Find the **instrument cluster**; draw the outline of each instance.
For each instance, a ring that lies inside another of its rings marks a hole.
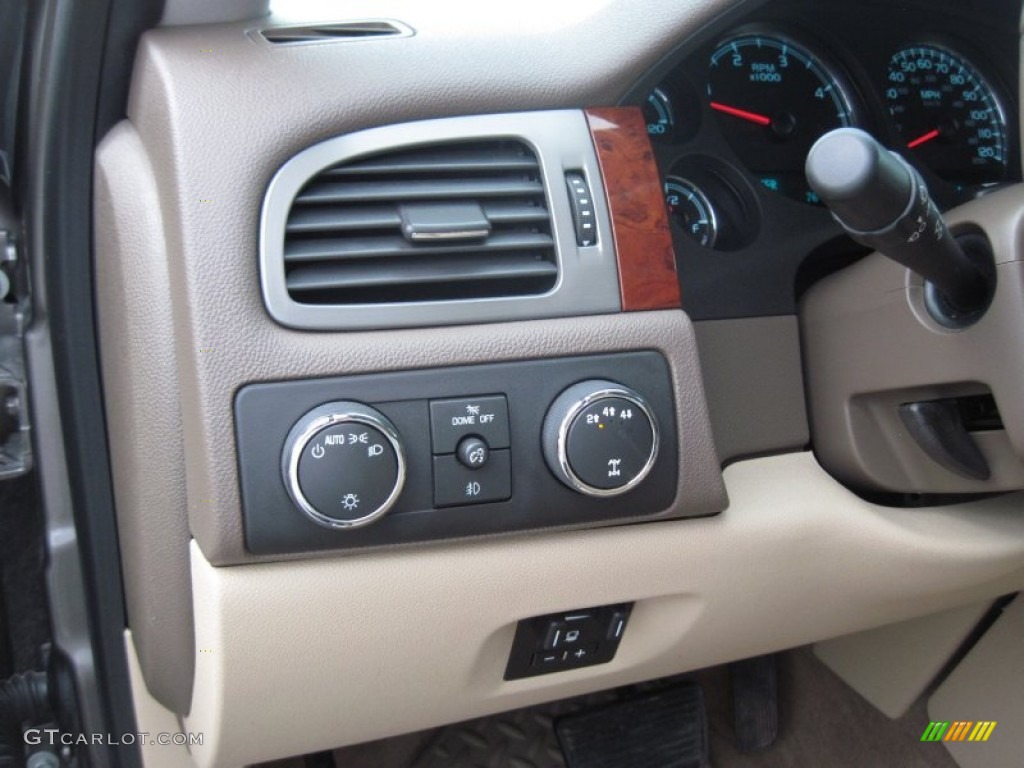
[[[787,0],[762,5],[755,13],[686,45],[641,97],[648,132],[663,174],[666,204],[687,252],[694,248],[721,255],[793,246],[793,227],[820,232],[817,241],[801,246],[811,250],[835,235],[826,213],[804,179],[803,166],[809,149],[820,136],[836,127],[853,126],[866,130],[921,170],[940,206],[950,207],[1002,184],[1020,180],[1017,109],[1017,20],[1020,10],[1017,0],[890,3]]]

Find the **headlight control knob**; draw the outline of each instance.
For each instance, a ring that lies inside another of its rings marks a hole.
[[[595,497],[610,497],[625,493],[643,481],[652,469],[658,454],[659,442],[658,424],[648,403],[636,392],[622,385],[606,380],[588,380],[571,386],[556,398],[546,416],[542,431],[543,452],[548,466],[563,483],[580,493]]]
[[[322,405],[309,412],[296,423],[287,437],[282,457],[282,470],[285,487],[296,506],[318,524],[335,529],[349,529],[367,525],[385,515],[395,504],[405,484],[406,464],[400,436],[393,424],[379,411],[358,402],[340,401]]]

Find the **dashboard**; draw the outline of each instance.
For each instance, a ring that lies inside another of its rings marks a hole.
[[[1011,2],[850,3],[790,1],[771,4],[698,33],[666,58],[632,92],[631,101],[642,104],[649,134],[661,170],[688,313],[699,319],[792,313],[804,287],[867,252],[844,238],[805,181],[803,164],[814,141],[828,130],[845,126],[863,128],[919,169],[940,207],[947,209],[1021,178],[1018,115],[1017,7]]]
[[[646,0],[557,5],[541,0],[495,6],[374,0],[336,4],[167,1],[164,22],[140,36],[125,116],[98,143],[93,171],[95,319],[128,626],[124,637],[138,710],[210,735],[188,758],[207,768],[247,764],[391,736],[819,641],[995,598],[1024,587],[1024,429],[1018,313],[1024,302],[1019,105],[1019,2]],[[913,274],[852,240],[804,182],[803,160],[823,131],[861,127],[920,171],[952,228],[986,234],[998,280],[983,318],[972,327],[936,328]],[[964,432],[992,473],[967,478],[926,454],[901,425],[902,405],[942,402],[944,415],[975,408]],[[546,627],[584,611],[602,634],[592,659],[542,666]]]

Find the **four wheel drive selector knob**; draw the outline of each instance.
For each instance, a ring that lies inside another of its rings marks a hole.
[[[589,380],[572,385],[558,396],[547,413],[542,430],[542,442],[545,460],[551,470],[565,485],[585,495],[596,497],[610,497],[625,493],[644,481],[654,465],[659,449],[659,435],[657,422],[647,402],[636,392],[615,382],[604,380]]]
[[[347,401],[339,401],[322,405],[309,412],[294,425],[287,438],[282,458],[282,470],[285,486],[293,502],[316,523],[334,529],[350,529],[366,525],[385,515],[396,502],[404,486],[406,475],[406,464],[403,447],[397,429],[382,413],[364,404]]]

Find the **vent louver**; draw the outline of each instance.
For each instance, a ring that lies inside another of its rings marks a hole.
[[[558,280],[558,268],[541,171],[537,158],[526,144],[509,139],[431,145],[366,156],[327,168],[302,186],[291,205],[284,236],[284,264],[287,293],[294,302],[310,305],[390,304],[538,295],[550,291]]]

